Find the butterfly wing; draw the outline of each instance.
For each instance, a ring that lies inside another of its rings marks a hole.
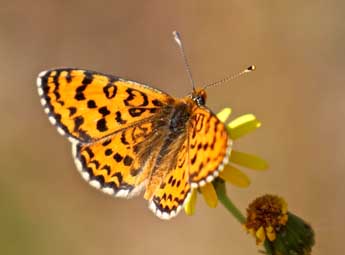
[[[178,153],[176,159],[175,165],[164,178],[158,189],[155,192],[150,202],[149,207],[157,216],[163,219],[169,219],[176,216],[183,206],[185,202],[190,194],[191,187],[190,186],[188,172],[188,148],[187,146],[188,142],[186,138]]]
[[[89,143],[112,134],[118,130],[129,127],[134,123],[149,119],[156,115],[164,105],[170,104],[175,100],[165,93],[142,84],[124,80],[118,77],[85,70],[66,68],[45,71],[39,74],[37,79],[38,91],[41,98],[41,102],[52,123],[57,126],[59,133],[68,137],[70,141],[78,142]]]
[[[163,219],[169,219],[178,213],[188,199],[190,194],[191,188],[196,188],[212,181],[219,173],[227,162],[231,149],[231,141],[228,136],[225,125],[207,108],[194,105],[192,113],[184,143],[179,150],[176,150],[177,158],[175,166],[164,179],[159,188],[156,190],[150,203],[150,209],[159,217]]]
[[[87,144],[77,143],[73,143],[73,152],[76,165],[83,178],[93,186],[101,190],[106,193],[120,197],[131,197],[140,193],[150,176],[154,161],[157,155],[157,151],[160,146],[164,136],[164,129],[160,128],[161,123],[153,122],[145,122],[132,127],[129,127],[94,143]]]
[[[205,185],[207,182],[211,182],[214,178],[218,176],[219,172],[223,170],[224,165],[228,163],[228,159],[231,151],[232,143],[228,136],[228,134],[225,126],[210,110],[205,107],[194,107],[189,129],[189,180],[193,188]]]

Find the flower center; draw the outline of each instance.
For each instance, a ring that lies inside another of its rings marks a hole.
[[[247,221],[245,225],[247,229],[252,229],[256,231],[261,227],[265,229],[272,228],[277,231],[283,226],[286,225],[287,219],[288,218],[287,211],[287,205],[285,201],[281,198],[276,196],[270,195],[265,195],[258,198],[253,201],[249,206],[247,210]]]

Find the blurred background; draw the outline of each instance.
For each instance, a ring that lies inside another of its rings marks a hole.
[[[0,240],[1,254],[140,254],[259,254],[255,242],[224,208],[211,209],[199,198],[195,216],[187,217],[183,212],[172,221],[161,221],[148,210],[146,201],[140,197],[130,200],[115,199],[92,188],[82,180],[75,168],[71,155],[69,142],[58,134],[50,124],[40,104],[35,82],[37,74],[42,70],[55,67],[80,67],[112,74],[149,84],[180,98],[192,90],[182,61],[171,35],[173,29],[181,32],[196,84],[200,85],[217,80],[253,64],[257,65],[257,72],[208,90],[208,105],[215,113],[227,105],[233,109],[232,118],[247,113],[254,113],[263,124],[258,131],[238,141],[234,146],[238,150],[260,155],[270,163],[270,170],[265,172],[243,171],[251,177],[252,185],[245,190],[228,185],[228,193],[242,211],[255,197],[267,193],[279,194],[287,199],[290,210],[310,222],[316,231],[316,244],[312,254],[339,254],[345,232],[344,212],[345,142],[344,58],[345,26],[344,14],[345,3],[339,0],[329,1],[243,1],[237,0],[223,1],[88,1],[23,1],[1,1],[0,10],[0,115]]]

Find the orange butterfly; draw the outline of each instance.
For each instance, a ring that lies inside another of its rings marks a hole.
[[[175,98],[161,91],[145,85],[113,76],[91,71],[69,68],[62,68],[41,72],[37,79],[38,90],[44,110],[48,114],[50,122],[57,127],[59,133],[67,137],[71,143],[76,166],[85,180],[95,187],[106,193],[120,197],[130,198],[145,190],[144,198],[149,201],[149,207],[159,218],[168,219],[177,215],[191,193],[191,189],[205,185],[216,177],[228,161],[232,143],[224,125],[205,105],[206,94],[204,89],[194,90],[192,94],[180,99]]]

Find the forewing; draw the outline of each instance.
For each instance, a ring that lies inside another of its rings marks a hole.
[[[155,192],[150,202],[149,208],[159,217],[163,219],[169,219],[176,216],[183,206],[187,200],[190,193],[191,188],[189,183],[188,170],[188,160],[187,139],[186,139],[182,146],[177,155],[176,162],[174,168],[165,176],[163,181],[160,186]]]
[[[190,162],[189,171],[189,179],[192,187],[204,186],[207,182],[211,182],[214,178],[218,176],[219,172],[223,170],[224,166],[228,161],[231,150],[232,143],[228,136],[228,135],[225,125],[208,109],[204,107],[194,107],[189,128],[189,158]]]
[[[110,135],[116,131],[130,126],[136,122],[151,118],[161,110],[162,106],[169,104],[174,101],[170,96],[160,91],[138,83],[124,80],[120,78],[91,71],[76,69],[66,68],[64,69],[54,69],[40,73],[37,79],[38,91],[41,98],[41,102],[49,116],[50,121],[57,126],[59,133],[65,135],[72,141],[87,142],[91,142]]]

